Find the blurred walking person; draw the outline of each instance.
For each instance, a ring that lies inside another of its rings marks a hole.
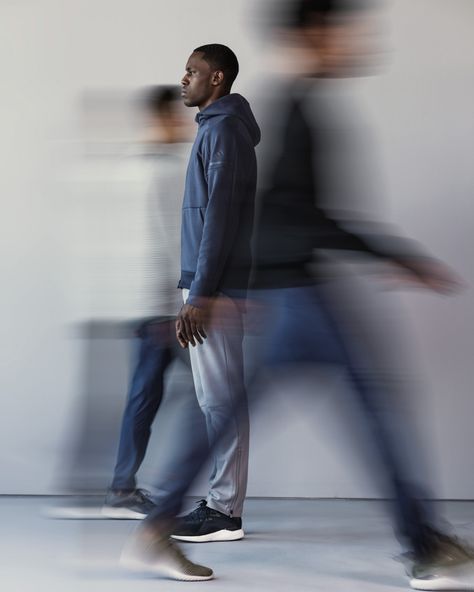
[[[278,65],[290,57],[291,62],[281,84],[269,98],[273,108],[265,104],[265,113],[278,113],[278,119],[269,121],[269,131],[263,124],[263,136],[269,143],[262,159],[265,176],[258,202],[258,218],[255,228],[255,270],[252,297],[261,304],[265,342],[264,365],[271,377],[287,375],[291,368],[299,377],[309,365],[320,364],[338,365],[345,370],[356,405],[362,412],[362,422],[378,463],[371,468],[382,472],[393,499],[393,516],[396,533],[406,552],[404,556],[414,589],[471,589],[474,574],[472,550],[443,532],[434,509],[425,501],[426,493],[419,485],[411,461],[418,456],[413,436],[407,428],[407,420],[389,384],[379,378],[363,341],[354,344],[349,331],[324,289],[332,266],[327,263],[327,252],[353,252],[368,255],[391,268],[395,277],[446,294],[458,287],[458,280],[445,266],[428,255],[412,241],[388,235],[375,225],[369,233],[359,216],[348,217],[348,207],[357,196],[350,169],[358,158],[353,137],[344,135],[344,126],[339,119],[348,115],[337,109],[335,81],[369,73],[377,65],[372,36],[370,2],[353,0],[297,0],[285,2],[275,32],[280,51],[275,58]],[[334,216],[343,203],[346,220]],[[339,295],[339,299],[351,300],[354,293]]]
[[[144,239],[145,251],[140,262],[142,285],[134,286],[138,293],[140,321],[135,321],[137,355],[121,426],[117,459],[112,482],[102,510],[103,516],[118,519],[143,519],[154,507],[153,499],[145,490],[137,488],[136,475],[144,459],[151,432],[151,427],[163,397],[166,372],[176,360],[190,367],[188,352],[178,347],[175,337],[175,318],[180,306],[179,293],[176,287],[179,271],[180,216],[182,201],[183,176],[190,147],[189,140],[190,127],[182,105],[179,87],[157,86],[147,90],[142,100],[147,123],[147,133],[141,148],[143,158],[148,160],[152,168],[153,180],[149,189],[143,214],[146,232]]]

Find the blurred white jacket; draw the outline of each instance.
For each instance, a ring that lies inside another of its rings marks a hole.
[[[180,272],[180,239],[181,209],[186,167],[191,145],[182,143],[158,145],[146,150],[141,149],[123,157],[91,158],[86,167],[81,167],[80,178],[76,180],[76,229],[77,276],[75,282],[81,304],[81,318],[86,319],[123,321],[158,316],[175,316],[182,304],[180,290],[176,289]]]

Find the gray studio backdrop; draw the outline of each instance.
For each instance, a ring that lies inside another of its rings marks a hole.
[[[106,386],[110,414],[101,402],[95,410],[111,421],[109,451],[111,463],[118,418],[125,394],[128,366],[128,344],[125,339],[102,337],[91,345],[86,335],[75,330],[86,321],[80,267],[73,266],[78,237],[75,222],[81,207],[83,174],[75,168],[76,156],[81,152],[80,125],[81,98],[86,90],[127,92],[149,84],[179,82],[188,53],[197,45],[218,40],[233,47],[241,60],[241,72],[235,90],[251,97],[268,59],[248,18],[248,1],[180,0],[176,2],[91,0],[3,0],[0,4],[0,57],[2,76],[0,111],[0,145],[2,213],[0,220],[2,343],[0,370],[2,409],[0,416],[0,494],[43,494],[61,491],[61,479],[83,416],[87,372],[100,372],[100,368],[86,370],[88,356],[112,356],[115,369]],[[397,0],[389,4],[387,35],[388,67],[381,75],[357,82],[355,89],[377,143],[385,205],[381,214],[420,241],[473,284],[472,254],[474,250],[472,180],[474,79],[473,4],[472,0]],[[387,296],[383,303],[392,311],[380,331],[397,348],[405,379],[412,381],[415,406],[421,415],[420,435],[430,456],[436,494],[441,498],[474,498],[472,451],[474,317],[472,288],[453,299],[415,292]],[[343,400],[345,387],[338,377],[319,376],[316,397],[296,397],[296,391],[316,391],[315,385],[281,384],[253,422],[249,494],[261,496],[370,497],[378,494],[342,423],[353,419]],[[144,481],[150,483],[163,449],[157,428],[143,472]]]

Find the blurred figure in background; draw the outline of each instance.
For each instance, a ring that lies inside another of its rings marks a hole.
[[[148,133],[145,138],[146,158],[151,160],[154,170],[154,179],[149,191],[147,211],[143,213],[147,220],[147,251],[145,255],[143,269],[144,286],[139,287],[143,300],[143,320],[135,331],[138,338],[138,353],[122,421],[117,460],[111,485],[102,512],[104,516],[112,518],[144,518],[153,507],[153,502],[145,491],[136,487],[136,474],[144,458],[149,440],[152,425],[163,396],[166,371],[175,359],[180,359],[189,367],[189,354],[176,344],[174,328],[175,317],[180,307],[179,292],[176,287],[179,271],[181,198],[190,129],[181,101],[179,87],[158,87],[148,90],[143,106],[149,119]]]
[[[136,485],[136,474],[142,463],[150,437],[151,427],[164,394],[165,384],[173,395],[174,420],[186,422],[189,412],[197,423],[201,414],[196,404],[188,352],[179,347],[175,339],[174,321],[182,302],[178,291],[181,207],[185,172],[190,146],[191,119],[182,104],[179,87],[155,86],[126,97],[112,93],[86,96],[83,129],[96,140],[86,144],[87,158],[81,164],[79,181],[74,186],[78,193],[74,206],[79,210],[77,228],[79,251],[75,279],[88,320],[84,323],[85,353],[80,411],[74,414],[77,436],[61,474],[61,482],[65,481],[68,491],[81,496],[77,502],[50,512],[54,516],[68,518],[144,518],[153,506],[150,496]],[[130,345],[132,353],[128,394],[123,415],[122,396],[128,366]],[[121,144],[110,143],[108,126],[115,128]],[[110,483],[110,488],[104,505],[90,495],[102,495]],[[109,482],[114,454],[118,454],[113,479]]]
[[[391,388],[370,366],[369,352],[363,341],[352,342],[348,327],[325,292],[324,287],[332,267],[326,262],[327,252],[348,251],[372,256],[385,265],[390,265],[395,277],[445,294],[459,287],[457,279],[444,265],[427,255],[414,242],[388,235],[372,224],[370,233],[359,216],[349,217],[347,207],[358,196],[349,174],[358,156],[353,139],[338,119],[349,115],[338,110],[337,80],[370,73],[377,64],[378,55],[371,2],[352,0],[297,0],[283,3],[279,25],[274,32],[277,41],[275,63],[287,68],[262,111],[271,117],[267,127],[263,121],[262,189],[259,195],[257,222],[255,228],[255,269],[252,295],[260,304],[265,345],[264,366],[273,379],[292,370],[297,378],[313,364],[339,365],[345,369],[357,406],[362,411],[363,427],[378,459],[371,469],[381,470],[394,502],[394,522],[397,535],[406,549],[412,588],[434,590],[466,585],[465,575],[473,576],[472,551],[441,531],[438,518],[425,500],[427,494],[419,487],[412,460],[418,456],[413,436],[406,428],[407,420]],[[335,215],[342,203],[344,207],[344,219]],[[354,294],[341,294],[339,300],[352,299]]]

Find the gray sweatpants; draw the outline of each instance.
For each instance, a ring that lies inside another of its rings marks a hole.
[[[225,432],[213,448],[213,466],[207,503],[209,507],[231,516],[241,517],[246,492],[248,471],[249,437],[249,416],[244,381],[242,341],[244,333],[243,326],[242,306],[238,301],[220,293],[215,300],[206,330],[207,338],[204,343],[189,347],[192,371],[198,403],[205,417],[209,441],[213,442],[216,434],[220,433],[220,426],[227,424]],[[183,289],[183,300],[186,301],[189,291]]]

